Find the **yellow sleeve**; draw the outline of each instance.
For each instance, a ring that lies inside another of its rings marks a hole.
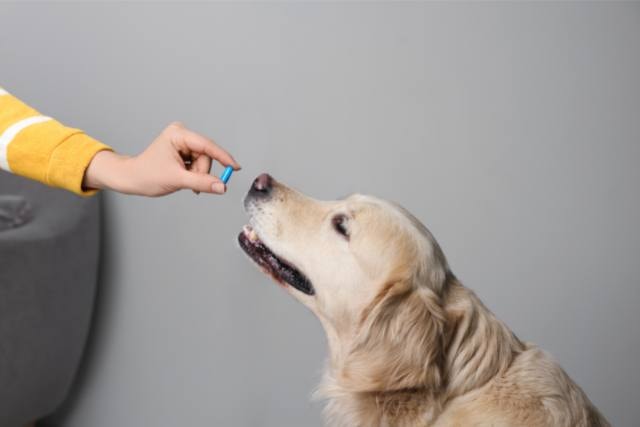
[[[19,175],[36,180],[48,185],[65,189],[80,195],[90,195],[97,191],[82,189],[82,183],[85,171],[95,154],[102,150],[112,150],[107,145],[95,140],[80,130],[66,127],[52,118],[42,115],[13,96],[0,87],[0,168]]]

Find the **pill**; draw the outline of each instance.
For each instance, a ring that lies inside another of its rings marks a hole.
[[[224,183],[226,184],[230,178],[233,172],[233,167],[231,166],[227,166],[220,177],[220,180]]]

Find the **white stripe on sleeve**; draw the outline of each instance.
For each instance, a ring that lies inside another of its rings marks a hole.
[[[34,116],[19,121],[8,127],[0,136],[0,168],[11,172],[8,162],[7,155],[7,150],[8,146],[18,133],[30,126],[39,123],[45,122],[51,120],[51,117],[43,116]]]

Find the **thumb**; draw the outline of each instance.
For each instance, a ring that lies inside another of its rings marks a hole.
[[[182,173],[181,186],[184,189],[190,189],[199,192],[203,192],[217,194],[224,194],[226,191],[226,185],[218,178],[207,173],[200,173],[186,170]]]

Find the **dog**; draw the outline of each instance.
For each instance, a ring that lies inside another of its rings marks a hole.
[[[325,412],[327,425],[341,427],[487,427],[541,426],[601,427],[609,424],[579,387],[548,354],[531,344],[523,342],[487,309],[472,291],[462,285],[451,271],[440,247],[430,232],[410,213],[396,204],[368,196],[354,195],[339,201],[319,201],[306,196],[263,174],[255,179],[244,201],[250,222],[238,236],[240,246],[259,267],[318,317],[327,335],[329,351],[327,366],[318,394],[327,401]]]

